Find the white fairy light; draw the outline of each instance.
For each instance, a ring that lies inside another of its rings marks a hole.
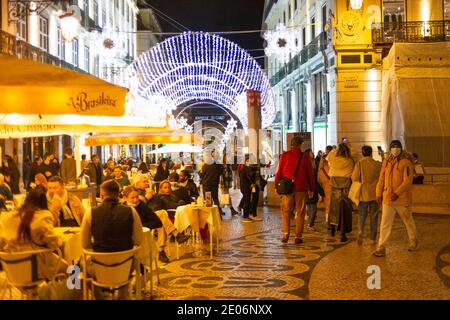
[[[275,108],[273,96],[269,81],[266,75],[255,60],[244,50],[232,42],[219,36],[201,32],[187,32],[165,40],[139,56],[136,61],[127,68],[127,76],[133,80],[129,90],[150,100],[154,96],[164,97],[167,103],[167,113],[170,114],[174,108],[180,104],[194,100],[212,100],[231,111],[240,121],[245,130],[247,129],[247,111],[246,90],[251,89],[261,91],[262,112],[262,126],[266,127],[270,125],[275,117]]]
[[[263,36],[267,43],[267,47],[265,49],[265,54],[270,57],[271,56],[276,58],[283,63],[287,63],[290,59],[290,55],[294,56],[300,51],[300,47],[295,43],[296,36],[295,31],[291,28],[287,28],[283,23],[279,23],[274,30],[269,30],[265,32]]]
[[[113,60],[124,59],[127,54],[126,42],[127,43],[126,35],[112,30],[108,28],[104,28],[101,32],[97,31],[93,31],[89,33],[89,39],[91,44],[91,48],[94,48],[95,52],[99,55],[103,57],[108,60]]]

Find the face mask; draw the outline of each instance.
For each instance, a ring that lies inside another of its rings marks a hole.
[[[401,148],[391,148],[390,150],[392,154],[396,157],[400,155],[401,151]]]

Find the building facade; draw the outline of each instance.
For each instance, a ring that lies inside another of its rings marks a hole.
[[[311,132],[312,146],[314,152],[325,149],[326,145],[338,145],[345,137],[356,150],[360,150],[361,145],[371,145],[375,151],[382,143],[380,123],[381,117],[381,90],[383,61],[394,41],[443,41],[421,33],[419,28],[435,23],[445,27],[438,30],[431,28],[429,32],[439,34],[445,42],[445,34],[449,34],[448,26],[449,0],[362,0],[362,8],[352,9],[350,0],[266,0],[263,21],[263,29],[272,30],[276,29],[277,25],[282,24],[295,33],[296,53],[286,62],[274,56],[266,57],[266,66],[273,90],[279,115],[272,128],[281,137],[283,149],[287,150],[286,139],[286,132]],[[395,37],[396,33],[406,35],[402,39]]]
[[[14,1],[2,0],[0,13],[1,21],[0,54],[11,54],[11,47],[14,55],[20,59],[28,59],[50,64],[84,73],[90,74],[115,84],[124,84],[123,77],[124,69],[137,57],[137,24],[139,11],[136,0],[82,0],[60,1],[43,1],[36,3],[28,1]],[[68,146],[74,147],[74,137],[66,136],[34,137],[33,138],[0,140],[0,147],[3,151],[3,155],[7,154],[13,156],[19,164],[20,169],[24,158],[43,154],[48,151],[54,153],[61,161],[63,149]],[[71,10],[72,5],[78,6],[81,17],[81,27],[75,39],[70,42],[65,41],[62,35],[59,19],[60,15]],[[104,50],[110,39],[118,44],[119,50],[115,56],[106,55]],[[98,153],[104,156],[113,152],[107,148],[99,149],[81,148],[82,152],[87,154]]]

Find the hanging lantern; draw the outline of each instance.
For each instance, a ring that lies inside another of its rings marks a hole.
[[[362,6],[363,0],[350,0],[350,4],[352,9],[355,10],[360,10]]]
[[[77,35],[80,27],[80,21],[79,17],[77,17],[75,13],[71,12],[67,13],[60,16],[60,21],[61,31],[62,35],[67,42],[71,42]]]

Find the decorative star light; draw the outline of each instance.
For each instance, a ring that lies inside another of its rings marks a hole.
[[[128,79],[133,79],[129,89],[151,101],[151,97],[157,95],[165,98],[167,102],[167,113],[171,113],[174,106],[178,106],[186,102],[211,100],[227,109],[238,118],[244,129],[247,129],[247,113],[246,90],[251,89],[260,91],[262,106],[261,111],[263,128],[271,125],[275,117],[275,106],[272,90],[267,76],[257,63],[249,54],[234,43],[217,35],[200,32],[188,32],[169,38],[153,47],[148,51],[140,55],[126,70]]]
[[[112,30],[108,28],[104,28],[101,32],[97,31],[93,31],[89,33],[89,39],[91,44],[91,48],[95,48],[96,54],[100,55],[108,60],[115,60],[124,59],[127,54],[127,50],[126,46],[127,42],[127,37],[126,35]]]
[[[275,30],[269,30],[264,33],[264,38],[267,42],[267,46],[265,49],[265,54],[268,56],[275,57],[283,63],[287,63],[290,59],[290,55],[295,56],[301,50],[296,42],[296,36],[295,32],[292,28],[288,28],[283,24],[281,23],[276,26]]]

